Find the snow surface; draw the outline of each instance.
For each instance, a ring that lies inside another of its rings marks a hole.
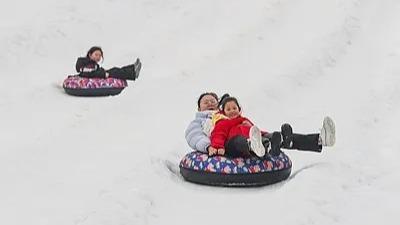
[[[397,224],[400,183],[398,125],[400,121],[400,0],[228,0],[99,0],[95,1],[3,0],[0,15],[0,224],[9,225],[48,225],[211,224]],[[207,187],[184,182],[179,175],[178,162],[189,149],[184,139],[184,130],[194,116],[197,96],[204,91],[228,92],[239,98],[246,115],[266,130],[277,130],[283,122],[290,122],[298,133],[317,132],[324,116],[329,115],[336,120],[337,142],[336,147],[324,149],[322,154],[287,151],[294,164],[291,177],[285,182],[261,188],[241,189]],[[144,66],[139,80],[133,83],[117,97],[79,98],[66,95],[60,86],[66,75],[74,73],[74,61],[94,45],[101,45],[105,52],[104,67],[119,66],[133,62],[136,57],[141,57]]]

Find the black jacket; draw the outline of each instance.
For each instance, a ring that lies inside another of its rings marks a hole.
[[[76,66],[76,70],[79,74],[79,76],[91,78],[105,78],[106,73],[104,69],[101,67],[94,61],[86,57],[80,57],[77,59]]]

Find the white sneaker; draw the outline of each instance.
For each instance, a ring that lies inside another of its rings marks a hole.
[[[251,150],[259,157],[263,157],[265,154],[265,149],[262,143],[262,141],[261,132],[259,128],[255,126],[252,126],[250,129],[249,133],[250,149]]]
[[[320,144],[323,146],[327,146],[329,147],[334,145],[336,140],[335,131],[335,126],[334,121],[328,116],[324,118],[323,125],[320,132]]]

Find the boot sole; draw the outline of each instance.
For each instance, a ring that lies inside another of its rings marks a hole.
[[[336,140],[335,129],[335,125],[333,121],[330,117],[326,117],[324,120],[323,124],[323,128],[325,131],[325,142],[326,146],[332,146],[335,144]]]
[[[138,79],[142,65],[142,64],[139,59],[140,58],[138,58],[135,63],[134,65],[135,75],[135,80]]]
[[[250,146],[252,151],[259,157],[263,157],[265,154],[265,149],[262,143],[261,131],[260,131],[258,127],[254,126],[253,125],[250,129],[250,135],[249,133],[250,139]]]

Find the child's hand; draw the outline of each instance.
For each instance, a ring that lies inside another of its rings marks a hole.
[[[218,151],[218,155],[224,155],[225,153],[225,149],[221,148],[222,149],[218,149],[217,153]]]
[[[211,156],[215,155],[219,152],[218,151],[217,149],[212,147],[213,146],[209,146],[208,149],[208,155]]]

